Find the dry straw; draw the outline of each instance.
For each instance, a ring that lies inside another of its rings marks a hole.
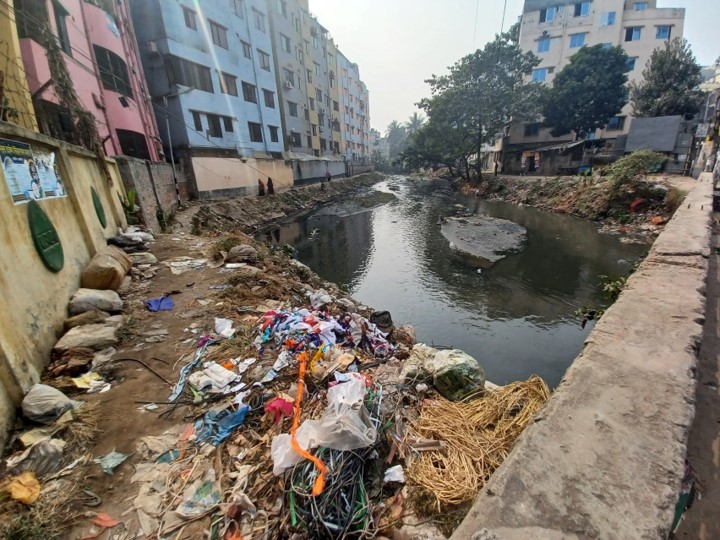
[[[490,392],[484,397],[467,402],[451,402],[441,398],[425,404],[419,417],[409,429],[409,435],[446,442],[446,450],[422,452],[412,460],[408,472],[409,480],[435,499],[435,507],[439,512],[451,505],[457,505],[470,501],[475,497],[486,481],[507,456],[515,441],[549,397],[549,390],[541,378],[534,376],[527,381],[514,383]]]

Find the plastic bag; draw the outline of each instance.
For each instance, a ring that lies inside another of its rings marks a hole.
[[[236,329],[232,328],[233,323],[231,320],[222,318],[215,318],[215,331],[218,335],[223,337],[228,338],[232,337],[235,333]]]
[[[29,448],[20,454],[10,457],[7,461],[6,465],[9,472],[15,476],[27,471],[32,471],[37,478],[56,472],[62,467],[62,461],[64,449],[66,445],[65,441],[48,437],[38,441]]]
[[[35,384],[27,394],[22,402],[22,407],[23,415],[30,420],[43,424],[50,424],[66,412],[75,408],[79,404],[71,400],[60,391],[52,387],[41,384]]]
[[[333,302],[333,297],[328,294],[324,289],[319,289],[313,293],[309,294],[310,303],[315,310],[319,309],[324,306]]]
[[[222,498],[219,484],[216,480],[214,469],[210,468],[202,479],[195,482],[185,490],[183,497],[183,501],[176,510],[176,514],[185,519],[193,519],[205,515],[214,509],[219,503]]]

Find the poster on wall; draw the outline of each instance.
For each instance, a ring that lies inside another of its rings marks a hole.
[[[9,190],[13,200],[14,204],[22,204],[32,200],[42,200],[67,196],[64,187],[56,162],[55,153],[33,153],[31,145],[17,141],[0,139],[0,161]]]

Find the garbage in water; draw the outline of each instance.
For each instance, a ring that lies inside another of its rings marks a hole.
[[[123,454],[114,450],[109,453],[93,460],[93,463],[96,463],[100,465],[104,473],[111,475],[113,474],[115,468],[121,464],[133,454]]]

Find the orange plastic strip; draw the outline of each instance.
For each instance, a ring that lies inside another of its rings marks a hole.
[[[305,376],[307,365],[307,353],[304,351],[298,355],[299,367],[298,386],[294,412],[293,424],[291,430],[291,443],[294,450],[303,457],[313,462],[320,473],[314,484],[312,492],[312,496],[316,497],[321,494],[325,487],[326,468],[323,462],[319,459],[300,447],[296,439],[296,432],[299,426],[300,415],[305,383]]]

